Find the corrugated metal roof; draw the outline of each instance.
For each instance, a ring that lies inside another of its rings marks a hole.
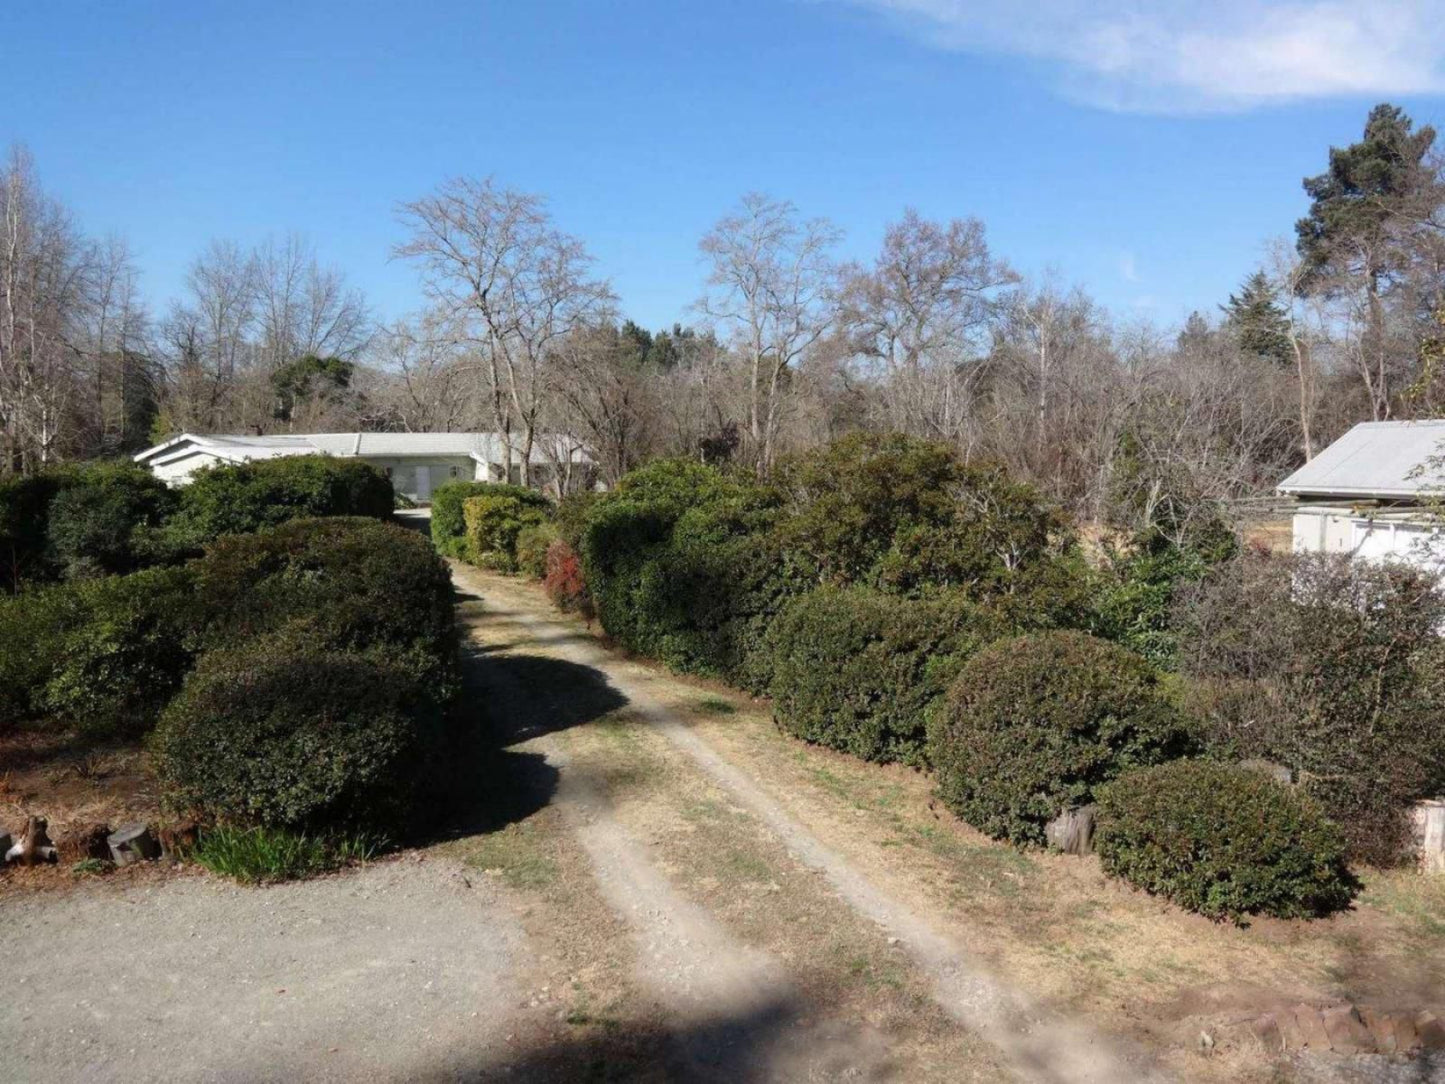
[[[1445,420],[1360,423],[1279,484],[1278,491],[1287,494],[1367,498],[1412,497],[1445,489],[1445,475],[1425,468],[1430,457],[1445,455]]]

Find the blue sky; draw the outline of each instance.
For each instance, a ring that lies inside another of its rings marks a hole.
[[[768,191],[846,229],[845,255],[866,259],[906,204],[934,217],[979,216],[995,251],[1032,276],[1054,269],[1120,314],[1177,323],[1193,308],[1213,310],[1305,208],[1299,179],[1322,168],[1328,146],[1353,140],[1374,101],[1399,101],[1419,122],[1445,123],[1438,6],[1403,0],[1367,5],[1308,0],[1281,6],[1253,0],[1200,4],[1020,0],[1007,4],[936,0],[511,0],[507,2],[69,3],[0,5],[0,143],[27,143],[48,189],[72,207],[88,232],[125,235],[141,261],[145,291],[159,309],[179,289],[187,263],[215,236],[249,243],[297,229],[389,318],[420,303],[414,270],[387,257],[400,232],[393,207],[456,174],[483,176],[546,195],[559,225],[584,239],[632,317],[655,328],[686,318],[705,276],[695,248],[700,235],[747,190]]]

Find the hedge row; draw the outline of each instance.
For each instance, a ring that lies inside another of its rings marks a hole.
[[[127,463],[102,463],[65,467],[38,475],[0,480],[0,582],[9,594],[31,585],[128,573],[141,568],[178,563],[198,554],[205,544],[224,534],[256,532],[297,517],[357,515],[387,520],[394,504],[390,482],[375,468],[357,461],[302,455],[199,470],[190,485],[172,491],[146,469]]]
[[[1018,844],[1041,845],[1046,824],[1062,812],[1098,801],[1114,848],[1106,866],[1121,876],[1210,915],[1317,913],[1339,905],[1350,893],[1331,823],[1308,798],[1229,769],[1176,760],[1208,746],[1224,754],[1177,682],[1167,689],[1151,662],[1120,644],[1087,634],[1091,628],[1173,666],[1185,638],[1175,612],[1182,590],[1233,558],[1231,539],[1211,534],[1208,547],[1148,543],[1106,575],[1084,565],[1070,528],[1038,494],[992,467],[962,463],[945,448],[896,436],[852,436],[784,463],[770,484],[687,461],[656,462],[626,476],[614,491],[554,517],[555,541],[544,528],[532,528],[522,548],[532,575],[544,540],[548,593],[564,607],[586,596],[614,642],[683,671],[721,676],[754,692],[771,692],[776,721],[788,733],[862,757],[933,767],[943,802],[978,829]],[[1185,824],[1132,798],[1152,780],[1195,791]],[[1222,771],[1216,795],[1196,793],[1204,772]],[[1229,887],[1198,888],[1220,883],[1225,863],[1239,870]],[[1231,796],[1259,822],[1233,815]],[[1276,861],[1281,846],[1294,847],[1291,862]]]

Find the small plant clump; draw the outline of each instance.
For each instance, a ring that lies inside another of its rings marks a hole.
[[[384,838],[363,833],[310,834],[282,828],[255,827],[243,828],[222,825],[203,833],[192,855],[196,862],[212,872],[248,884],[267,883],[301,879],[370,860],[385,847]]]

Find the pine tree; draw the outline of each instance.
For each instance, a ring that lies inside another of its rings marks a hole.
[[[1290,366],[1294,359],[1289,335],[1287,314],[1278,301],[1278,290],[1262,270],[1254,273],[1245,280],[1238,295],[1231,294],[1228,302],[1220,308],[1226,315],[1227,327],[1243,350],[1266,358],[1282,366]]]

